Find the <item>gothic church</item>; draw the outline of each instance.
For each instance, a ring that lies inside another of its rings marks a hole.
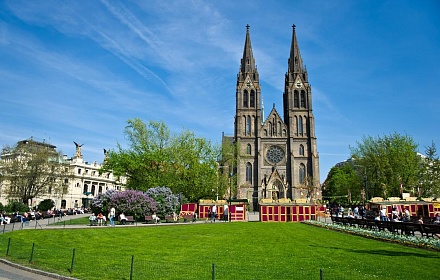
[[[307,71],[301,57],[295,31],[295,25],[293,25],[292,39],[283,95],[283,119],[274,106],[266,119],[264,119],[259,75],[252,49],[249,28],[247,24],[244,49],[239,72],[237,76],[236,93],[236,112],[233,138],[224,136],[222,141],[229,141],[237,145],[236,166],[232,168],[237,186],[237,198],[247,198],[255,209],[261,199],[276,201],[292,201],[300,199],[312,200],[320,198],[319,167],[319,158],[316,141],[314,119],[312,111],[312,94]]]

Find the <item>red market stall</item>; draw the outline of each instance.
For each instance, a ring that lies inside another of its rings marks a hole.
[[[379,211],[384,208],[386,209],[386,213],[390,218],[393,208],[396,208],[400,212],[404,212],[407,208],[411,216],[416,217],[420,216],[434,218],[435,214],[439,212],[440,208],[435,208],[439,206],[435,201],[428,200],[424,201],[418,200],[413,197],[409,197],[405,199],[401,199],[398,197],[390,197],[385,200],[380,197],[375,197],[370,200],[369,205],[370,210],[375,211]]]
[[[199,211],[197,216],[201,219],[207,219],[209,211],[213,205],[216,205],[217,211],[217,215],[218,215],[217,219],[220,220],[223,218],[224,209],[227,204],[229,210],[228,217],[229,221],[246,221],[247,219],[246,213],[247,205],[247,200],[231,200],[233,201],[221,200],[216,201],[214,200],[204,200],[200,200],[198,206]]]
[[[268,199],[262,199],[260,202],[260,222],[299,222],[305,220],[316,220],[316,211],[317,205],[312,203],[308,203],[305,199],[299,199],[292,202],[288,199],[282,199],[275,201]]]

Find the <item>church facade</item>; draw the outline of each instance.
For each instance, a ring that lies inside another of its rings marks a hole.
[[[266,119],[264,119],[262,98],[261,94],[260,79],[252,49],[249,26],[247,24],[245,43],[236,85],[236,110],[233,137],[223,136],[223,141],[230,141],[236,148],[235,159],[235,166],[231,167],[236,189],[235,194],[237,198],[247,198],[255,210],[262,198],[266,201],[292,201],[300,199],[310,201],[321,198],[319,178],[319,160],[315,132],[315,121],[312,110],[312,89],[309,83],[307,70],[302,60],[294,26],[292,33],[292,39],[283,95],[283,116],[273,107]]]

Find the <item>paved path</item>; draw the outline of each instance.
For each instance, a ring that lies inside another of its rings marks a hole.
[[[23,266],[18,265],[2,259],[0,259],[0,280],[43,280],[66,279],[75,279],[73,278],[65,277],[58,275],[50,273],[45,272],[40,270],[31,269]]]

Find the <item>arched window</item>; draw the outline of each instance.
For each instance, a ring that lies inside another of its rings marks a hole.
[[[272,124],[270,121],[268,125],[269,127],[269,133],[271,137],[272,135]]]
[[[294,93],[294,107],[297,108],[299,107],[299,94],[297,90],[295,90]]]
[[[302,135],[303,133],[303,120],[302,116],[299,116],[298,119],[298,134]]]
[[[305,168],[304,164],[300,164],[299,169],[299,183],[302,184],[304,183],[305,175]]]
[[[247,135],[251,135],[251,120],[250,116],[247,116],[246,127],[246,133]]]
[[[282,136],[282,126],[281,122],[278,122],[278,135],[281,136]]]
[[[305,146],[301,145],[299,147],[299,155],[303,156],[304,154],[304,147]]]
[[[243,93],[243,107],[248,107],[248,92],[246,89]]]
[[[250,97],[250,106],[251,108],[255,107],[255,94],[254,90],[251,90]]]
[[[247,144],[246,151],[247,154],[250,155],[251,155],[251,145],[249,144]]]
[[[306,108],[306,103],[305,92],[303,91],[301,91],[301,106],[302,108]]]
[[[247,163],[246,166],[246,182],[251,183],[252,183],[252,167],[251,163]]]

